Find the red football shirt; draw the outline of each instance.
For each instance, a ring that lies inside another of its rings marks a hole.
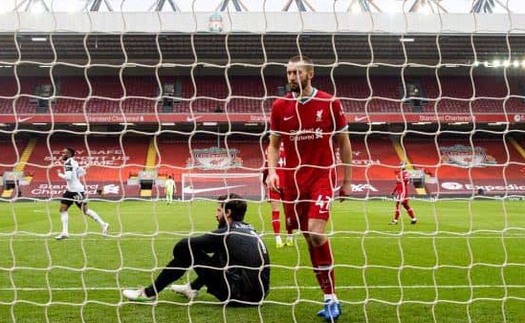
[[[407,197],[408,195],[408,186],[410,177],[409,173],[405,170],[402,171],[396,174],[396,184],[392,193],[397,195],[398,196]]]
[[[284,147],[287,169],[295,170],[287,173],[287,184],[292,185],[296,180],[299,187],[307,188],[320,177],[328,179],[335,167],[335,150],[332,139],[336,133],[346,130],[348,124],[339,100],[335,99],[332,95],[314,88],[311,96],[307,98],[296,99],[293,94],[289,94],[284,98],[276,100],[272,106],[270,131],[274,135],[280,136]]]

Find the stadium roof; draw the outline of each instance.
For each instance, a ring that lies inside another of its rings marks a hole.
[[[488,0],[345,0],[269,0],[263,1],[255,0],[126,0],[2,0],[0,4],[0,12],[13,10],[38,12],[47,11],[65,11],[69,12],[86,10],[99,11],[128,11],[143,12],[155,10],[165,11],[200,12],[225,11],[248,11],[255,12],[296,11],[300,10],[322,12],[361,12],[365,11],[390,13],[399,12],[465,13],[470,12],[505,13],[509,12],[516,13],[525,13],[525,6],[522,0],[508,0],[504,1]]]
[[[41,13],[36,20],[33,13],[21,12],[14,15],[10,13],[0,14],[0,65],[9,66],[16,63],[50,64],[58,62],[85,64],[89,59],[91,63],[134,64],[158,64],[161,59],[163,63],[192,64],[197,62],[209,64],[286,62],[288,58],[301,52],[324,64],[343,62],[350,64],[401,64],[405,63],[436,65],[441,64],[469,64],[497,60],[522,63],[525,58],[525,16],[520,14],[509,15],[450,14],[446,15],[409,13],[403,14],[302,13],[292,12],[259,13],[249,12],[230,12],[221,14],[172,12],[156,13],[152,12],[136,13],[109,12],[71,13]]]
[[[285,63],[288,58],[301,52],[311,57],[319,64],[330,64],[337,62],[351,64],[403,64],[403,63],[435,65],[473,64],[479,62],[498,60],[519,60],[520,64],[525,57],[525,37],[518,35],[509,36],[493,35],[403,35],[372,35],[342,34],[333,36],[329,34],[231,34],[227,36],[220,34],[193,34],[169,33],[160,35],[149,34],[127,34],[122,36],[107,34],[61,34],[37,37],[33,34],[20,34],[15,37],[11,34],[0,35],[0,67],[2,62],[7,65],[21,62],[39,64],[51,64],[55,62],[85,64],[90,60],[91,64],[101,63],[124,64],[158,64],[162,58],[163,63],[181,64],[204,63],[225,65],[229,63],[263,64],[268,62]]]

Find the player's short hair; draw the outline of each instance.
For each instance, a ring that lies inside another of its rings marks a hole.
[[[70,147],[67,147],[65,148],[70,154],[72,158],[75,154],[75,150],[74,149]]]
[[[233,221],[243,221],[244,219],[247,208],[247,205],[240,195],[233,193],[222,195],[218,198],[219,203],[220,201],[224,210],[224,211],[231,210],[231,217]]]
[[[303,55],[297,55],[290,58],[289,61],[290,62],[294,63],[303,61],[305,66],[307,70],[312,71],[313,71],[314,67],[314,64],[312,59],[307,56]]]

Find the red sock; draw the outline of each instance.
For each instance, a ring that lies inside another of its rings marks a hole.
[[[403,203],[404,208],[406,209],[409,216],[409,217],[413,219],[415,217],[414,212],[409,205],[408,202],[404,202],[406,203]]]
[[[400,215],[400,213],[399,202],[396,202],[396,205],[394,217],[395,220],[399,220],[398,219]]]
[[[279,235],[280,233],[280,228],[279,211],[272,211],[272,222],[273,230],[275,235]]]
[[[310,249],[310,255],[315,274],[319,284],[324,294],[335,294],[335,275],[333,267],[333,260],[329,241],[326,241],[323,245]]]

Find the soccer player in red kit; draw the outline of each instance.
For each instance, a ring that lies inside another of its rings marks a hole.
[[[393,195],[396,200],[396,206],[395,211],[394,218],[390,224],[397,225],[400,214],[400,203],[406,209],[408,214],[411,219],[411,224],[416,224],[417,222],[413,209],[409,206],[408,199],[408,186],[410,179],[409,173],[406,170],[405,166],[403,164],[400,171],[396,173],[396,184],[391,194]]]
[[[293,246],[293,229],[291,225],[292,221],[285,220],[287,233],[287,238],[285,243],[283,243],[280,233],[280,207],[282,196],[281,192],[278,192],[268,188],[268,196],[272,211],[272,225],[274,234],[276,241],[276,248],[281,248],[285,246]],[[279,149],[279,156],[278,165],[276,169],[277,174],[279,177],[279,181],[281,186],[285,183],[285,175],[286,159],[284,151],[284,146],[282,142]],[[265,176],[262,177],[264,184],[267,176],[267,166],[265,172]],[[266,149],[266,161],[268,156],[268,149]],[[285,217],[286,219],[286,212]]]
[[[346,131],[348,126],[340,101],[329,94],[313,87],[311,81],[314,76],[313,62],[305,56],[291,57],[287,65],[287,76],[290,93],[274,102],[271,113],[270,142],[268,149],[268,160],[269,172],[266,184],[275,191],[282,191],[285,211],[293,225],[301,230],[307,242],[311,260],[316,277],[324,295],[324,308],[316,314],[330,321],[335,321],[341,314],[341,308],[335,292],[334,264],[330,243],[326,234],[326,227],[330,214],[330,205],[333,200],[336,183],[336,174],[335,145],[339,145],[341,160],[344,165],[344,179],[339,192],[341,196],[348,196],[351,191],[350,178],[351,149],[349,137]],[[281,185],[277,171],[281,141],[284,146],[287,170],[285,182]]]

